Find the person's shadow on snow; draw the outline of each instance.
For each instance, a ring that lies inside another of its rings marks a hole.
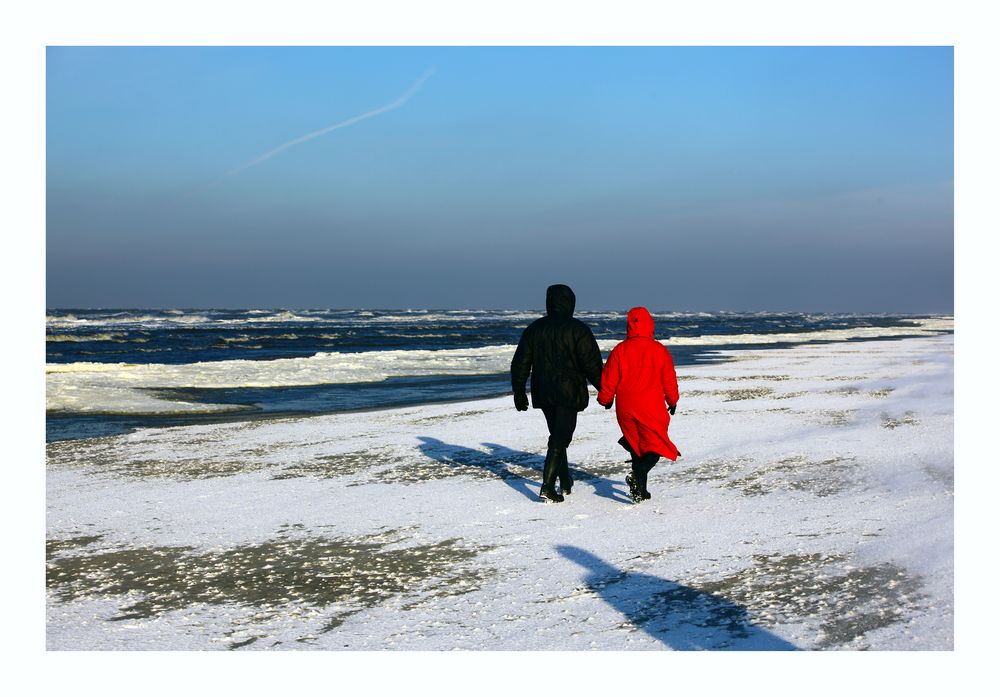
[[[424,455],[439,462],[458,468],[478,468],[491,472],[512,488],[533,501],[539,499],[538,492],[544,467],[544,455],[515,450],[495,443],[482,443],[488,450],[484,451],[447,443],[429,436],[418,436],[421,443],[418,447]],[[570,468],[574,483],[585,482],[594,488],[596,495],[624,503],[630,502],[623,491],[617,491],[614,480],[608,480],[575,468]],[[511,469],[511,467],[532,469],[538,474],[528,477]]]
[[[747,609],[729,600],[651,575],[622,571],[587,551],[572,545],[557,545],[556,550],[566,558],[578,564],[588,571],[585,583],[606,602],[621,613],[628,622],[674,650],[798,650],[796,646],[770,632],[751,623]]]

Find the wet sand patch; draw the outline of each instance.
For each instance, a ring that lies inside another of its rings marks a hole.
[[[715,482],[724,488],[734,489],[745,496],[759,496],[781,491],[801,491],[824,497],[845,491],[856,484],[856,471],[858,466],[854,457],[846,456],[815,460],[803,455],[796,455],[769,462],[759,463],[753,459],[723,458],[711,459],[679,471],[670,476],[678,481],[693,483]]]
[[[492,571],[470,567],[470,562],[490,547],[472,547],[455,538],[429,544],[399,548],[401,535],[392,532],[355,539],[279,536],[266,542],[219,550],[201,551],[184,546],[121,548],[81,554],[67,554],[68,545],[56,545],[47,556],[46,586],[50,595],[63,603],[83,598],[112,598],[120,600],[119,612],[108,621],[152,619],[171,611],[206,605],[226,605],[245,609],[243,623],[264,623],[278,616],[305,619],[328,607],[339,611],[326,620],[327,630],[343,622],[342,614],[376,606],[393,597],[426,594],[440,597],[479,589]]]
[[[882,421],[881,426],[886,429],[893,430],[899,427],[917,425],[919,422],[913,413],[908,411],[901,417],[897,419],[885,414],[882,415]]]
[[[399,462],[399,455],[396,451],[386,448],[376,448],[368,451],[357,451],[327,455],[286,465],[270,478],[276,480],[308,477],[318,479],[354,476],[373,468],[383,467]]]
[[[758,468],[748,475],[725,482],[725,487],[736,489],[746,496],[764,495],[784,490],[809,492],[819,497],[826,497],[849,489],[855,482],[853,474],[857,467],[854,457],[837,457],[820,460],[812,460],[805,456],[798,455],[775,461]]]
[[[69,538],[59,538],[46,540],[46,559],[50,558],[62,552],[87,546],[103,539],[104,535],[80,535]]]
[[[185,481],[223,477],[263,470],[273,467],[273,463],[249,457],[245,459],[219,459],[208,456],[172,459],[166,458],[135,458],[116,448],[93,452],[79,451],[72,459],[57,457],[49,459],[50,466],[84,469],[98,474],[131,479],[166,479]]]
[[[775,391],[771,388],[765,387],[756,387],[754,388],[724,390],[686,390],[681,394],[682,398],[707,396],[718,397],[724,397],[723,401],[738,401],[756,399],[766,397],[772,395]]]
[[[758,374],[756,375],[715,376],[699,376],[697,377],[691,376],[692,379],[727,382],[739,382],[754,381],[773,382],[788,381],[792,376],[780,374]]]
[[[448,443],[429,437],[423,437],[418,456],[401,458],[390,466],[372,473],[369,482],[412,484],[461,476],[479,480],[536,479],[542,467],[543,456],[533,453],[514,450],[498,444],[484,443],[477,447],[469,447]]]
[[[885,399],[893,392],[893,388],[886,388],[874,390],[865,390],[855,387],[846,387],[824,391],[823,394],[827,394],[846,397],[858,397],[874,399]]]
[[[806,391],[793,391],[795,392],[782,393],[774,395],[774,399],[791,399],[800,397],[805,396],[810,393]]]
[[[450,422],[477,417],[490,413],[490,410],[469,410],[460,412],[443,414],[408,420],[408,423],[412,425],[421,425],[446,422]]]
[[[902,622],[919,612],[927,599],[921,591],[923,583],[919,577],[910,575],[901,567],[889,562],[860,568],[850,565],[846,556],[817,554],[753,555],[753,566],[715,581],[706,576],[689,581],[689,585],[705,593],[720,596],[746,608],[755,622],[770,627],[805,619],[819,621],[816,648],[842,647],[862,650],[864,634]],[[658,602],[671,602],[670,597]]]
[[[132,479],[149,479],[154,478],[187,481],[231,476],[270,468],[274,465],[264,458],[273,448],[233,448],[228,452],[214,454],[210,451],[203,451],[201,455],[184,457],[184,451],[195,453],[196,449],[187,446],[199,444],[195,441],[167,448],[147,447],[137,451],[130,442],[119,437],[105,439],[59,441],[46,445],[47,467],[81,469],[95,474]]]
[[[692,483],[717,482],[725,481],[748,466],[748,461],[740,458],[711,458],[696,465],[687,467],[674,472],[672,476],[676,481]]]
[[[810,413],[810,420],[816,423],[829,426],[841,427],[849,425],[855,410],[848,410],[828,409],[826,410],[820,410]]]
[[[589,581],[585,587],[579,587],[559,602],[572,601],[584,596],[598,597],[614,605],[626,617],[614,629],[629,632],[643,630],[676,649],[728,649],[746,646],[741,642],[757,640],[769,648],[866,649],[865,636],[872,631],[908,621],[926,609],[928,598],[923,591],[924,581],[892,562],[863,566],[853,566],[849,555],[823,553],[757,554],[748,559],[749,565],[733,572],[707,572],[675,581],[646,573],[634,564]],[[806,633],[796,637],[794,644],[760,630],[777,628],[787,624],[805,628]]]

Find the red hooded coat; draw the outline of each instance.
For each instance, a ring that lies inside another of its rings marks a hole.
[[[598,399],[599,404],[606,405],[616,399],[616,416],[624,436],[638,456],[652,451],[671,460],[676,460],[680,453],[668,436],[670,417],[666,405],[676,406],[679,398],[675,369],[670,351],[654,338],[654,322],[648,311],[642,307],[634,307],[627,314],[627,338],[613,349],[604,367]]]

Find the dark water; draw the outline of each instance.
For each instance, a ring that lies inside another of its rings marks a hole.
[[[427,311],[307,310],[50,310],[47,323],[47,361],[51,363],[81,362],[180,363],[242,359],[259,360],[311,356],[319,352],[356,352],[378,350],[441,350],[515,344],[525,326],[544,312],[540,311]],[[864,327],[906,327],[927,316],[806,314],[794,313],[655,313],[657,337],[678,340],[688,337],[818,331]],[[586,312],[575,315],[587,323],[598,339],[623,339],[624,313]]]
[[[516,344],[522,330],[543,311],[229,310],[49,309],[46,330],[47,363],[97,362],[168,365],[237,360],[261,361],[310,357],[316,354],[422,350],[439,352]],[[224,416],[49,413],[47,419],[48,441],[120,433],[141,427],[283,415],[309,414],[499,396],[509,392],[509,379],[505,371],[486,374],[398,376],[377,382],[257,388],[155,390],[176,399],[242,406],[242,411]],[[671,340],[671,351],[678,366],[712,359],[715,350],[744,347],[738,335],[804,334],[803,340],[814,339],[814,332],[875,327],[886,328],[888,334],[904,336],[906,329],[931,316],[776,313],[653,313],[658,338]],[[622,340],[624,332],[624,312],[582,312],[575,315],[590,326],[598,340]],[[789,345],[785,343],[751,344],[756,349]],[[704,337],[716,337],[706,344]]]

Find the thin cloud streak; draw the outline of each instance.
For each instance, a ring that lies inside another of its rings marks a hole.
[[[383,106],[304,135],[282,144],[268,151],[248,162],[231,170],[215,181],[206,186],[203,190],[213,187],[224,181],[268,160],[290,148],[336,130],[350,126],[362,121],[393,110],[402,106],[420,90],[424,83],[435,71],[432,67],[426,71],[405,91],[393,101]]]

